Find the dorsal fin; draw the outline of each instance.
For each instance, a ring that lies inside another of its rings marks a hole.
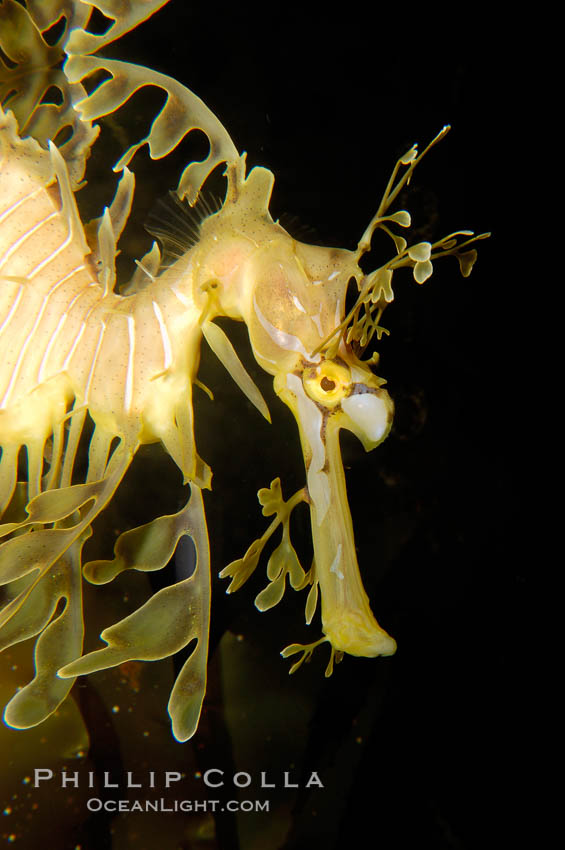
[[[162,267],[167,267],[182,256],[199,241],[202,223],[210,216],[217,212],[221,204],[211,195],[207,196],[201,192],[195,205],[191,207],[187,201],[181,201],[176,192],[171,191],[159,199],[150,213],[145,224],[145,228],[150,234],[158,239],[162,249]]]

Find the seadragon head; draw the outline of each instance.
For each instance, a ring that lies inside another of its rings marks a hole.
[[[274,390],[291,410],[298,424],[307,475],[307,500],[310,505],[315,564],[308,579],[321,590],[323,631],[335,650],[360,655],[392,654],[395,643],[377,624],[371,612],[359,575],[339,444],[339,431],[343,428],[350,430],[360,438],[367,451],[385,439],[391,426],[393,406],[383,383],[355,353],[352,345],[343,339],[330,350],[323,345],[343,319],[346,290],[356,262],[352,252],[311,246],[295,241],[277,225],[273,225],[271,237],[250,253],[242,268],[242,276],[248,283],[244,309],[252,348],[256,359],[264,369],[274,376]]]
[[[228,192],[224,208],[205,223],[202,232],[195,299],[206,293],[215,306],[207,314],[209,320],[220,313],[245,320],[255,360],[274,377],[274,390],[294,414],[299,430],[307,476],[306,489],[288,502],[283,501],[278,480],[258,495],[266,515],[274,513],[283,527],[283,541],[266,567],[270,583],[255,601],[261,611],[277,603],[284,592],[287,574],[294,589],[311,586],[306,607],[307,622],[311,622],[320,592],[323,637],[309,646],[291,645],[282,654],[289,655],[302,650],[304,659],[319,642],[328,640],[333,648],[329,668],[344,652],[362,656],[393,655],[396,643],[379,625],[372,614],[360,577],[339,442],[339,430],[353,431],[368,452],[385,439],[392,425],[393,405],[382,380],[373,371],[377,354],[364,361],[361,356],[375,334],[378,340],[385,331],[380,324],[382,313],[393,298],[392,279],[397,268],[410,267],[418,284],[431,275],[433,259],[452,254],[457,256],[464,274],[469,274],[477,252],[465,248],[476,238],[469,232],[455,233],[435,243],[420,242],[410,246],[394,229],[410,227],[408,211],[389,212],[389,208],[423,156],[450,128],[445,128],[420,155],[415,145],[399,160],[377,211],[354,251],[307,245],[292,238],[267,212],[274,177],[264,168],[255,168],[245,178],[243,157],[237,167],[228,168]],[[298,497],[310,504],[314,557],[312,569],[306,574],[299,565],[289,539],[288,516]],[[361,256],[370,250],[373,233],[379,227],[394,241],[395,253],[388,262],[366,275],[360,265]],[[251,546],[244,558],[229,565],[220,575],[233,579],[229,590],[236,590],[255,569],[266,539],[262,538]],[[356,283],[359,294],[346,314],[346,295],[351,281]],[[218,246],[229,246],[228,257]]]

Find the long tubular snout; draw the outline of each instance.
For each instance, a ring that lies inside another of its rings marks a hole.
[[[322,625],[324,633],[336,650],[359,656],[393,655],[397,644],[379,625],[372,613],[361,579],[356,554],[352,521],[347,498],[345,479],[339,444],[339,427],[348,427],[362,439],[366,448],[376,445],[389,432],[392,404],[383,390],[377,396],[373,391],[359,392],[348,397],[344,409],[326,414],[305,392],[301,379],[294,373],[286,376],[286,391],[280,394],[293,410],[298,423],[307,472],[316,578],[320,586],[322,605]]]

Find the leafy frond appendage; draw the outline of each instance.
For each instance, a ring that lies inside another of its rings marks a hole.
[[[254,603],[260,611],[268,610],[279,602],[284,594],[287,574],[291,585],[296,591],[308,585],[308,574],[304,572],[290,538],[290,515],[298,503],[309,500],[305,488],[298,491],[286,502],[282,495],[280,478],[271,481],[270,487],[258,490],[258,499],[262,507],[263,516],[276,516],[263,535],[252,543],[243,557],[234,561],[225,567],[220,573],[220,578],[232,578],[227,592],[232,593],[241,587],[253,573],[257,566],[265,545],[279,525],[283,526],[282,538],[281,542],[272,553],[267,564],[267,576],[270,583],[258,595]]]
[[[328,641],[328,637],[324,636],[311,644],[304,645],[300,644],[291,644],[281,651],[281,657],[286,658],[299,653],[302,653],[300,658],[291,667],[288,674],[291,675],[299,669],[304,662],[309,662],[315,649],[323,643]],[[345,653],[331,646],[330,658],[325,671],[325,677],[329,678],[333,672],[334,664],[340,663]]]
[[[389,209],[401,191],[409,182],[416,166],[435,144],[445,137],[450,128],[446,126],[427,146],[422,152],[418,153],[417,145],[413,145],[396,163],[377,211],[359,242],[354,257],[357,264],[365,252],[370,252],[373,235],[377,229],[383,230],[394,243],[396,254],[383,265],[365,276],[357,265],[358,274],[354,275],[358,283],[359,294],[353,306],[342,321],[317,349],[315,354],[324,349],[328,357],[335,357],[342,340],[348,343],[354,343],[360,352],[364,351],[375,335],[379,341],[388,332],[380,323],[383,312],[394,299],[392,284],[394,272],[402,268],[411,268],[416,282],[421,285],[433,274],[433,261],[451,255],[457,257],[462,275],[468,278],[478,254],[475,249],[466,250],[470,244],[489,237],[490,233],[475,234],[471,231],[464,230],[454,232],[432,243],[423,241],[409,245],[407,239],[393,230],[393,226],[409,229],[413,221],[407,209],[389,213]]]

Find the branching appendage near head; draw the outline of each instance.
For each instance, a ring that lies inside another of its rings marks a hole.
[[[472,231],[456,231],[432,243],[424,241],[409,245],[405,237],[394,232],[393,226],[408,229],[412,224],[410,212],[403,210],[388,212],[403,188],[409,184],[415,168],[432,148],[445,137],[451,128],[447,124],[420,154],[416,143],[396,163],[376,213],[365,230],[354,253],[356,263],[371,250],[372,237],[378,228],[390,237],[397,252],[390,260],[366,276],[358,266],[354,274],[359,290],[359,294],[353,306],[341,322],[316,350],[326,349],[331,357],[337,350],[342,337],[346,343],[356,343],[358,350],[364,351],[376,333],[377,340],[389,332],[379,324],[384,311],[394,298],[392,283],[394,272],[402,268],[412,268],[414,280],[421,285],[433,274],[433,261],[451,255],[457,257],[462,275],[468,277],[477,258],[477,250],[468,246],[489,237],[490,233],[474,235]]]

